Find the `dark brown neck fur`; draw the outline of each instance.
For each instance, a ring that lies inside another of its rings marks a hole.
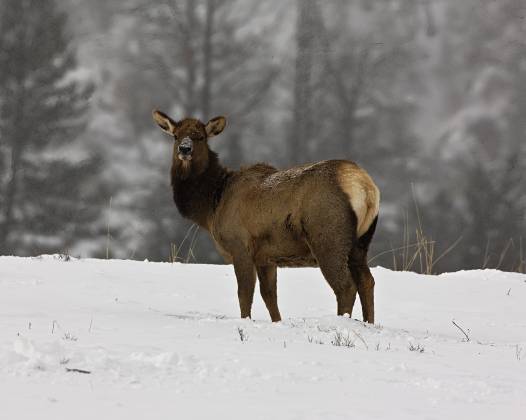
[[[174,201],[180,213],[185,217],[193,221],[208,230],[208,221],[217,207],[220,201],[232,172],[221,165],[215,152],[209,151],[207,168],[203,171],[199,173],[192,167],[188,173],[181,171],[181,167],[174,161],[171,171],[171,180],[172,184]]]

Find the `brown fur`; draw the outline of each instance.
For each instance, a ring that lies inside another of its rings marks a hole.
[[[172,181],[174,200],[181,214],[197,223],[209,232],[219,251],[226,261],[233,264],[237,279],[241,316],[250,317],[257,274],[261,293],[273,321],[281,320],[277,302],[276,267],[292,267],[319,266],[324,276],[336,295],[338,315],[351,314],[357,292],[362,302],[364,321],[374,323],[374,280],[367,265],[367,251],[375,230],[379,204],[379,192],[369,175],[353,162],[341,160],[324,161],[280,171],[266,164],[258,164],[233,171],[224,168],[219,162],[216,154],[209,149],[206,139],[220,133],[226,121],[221,117],[215,118],[206,125],[195,119],[185,119],[177,123],[156,110],[153,117],[161,128],[175,137],[172,171]],[[178,149],[181,139],[192,138],[194,148],[190,160],[181,160]]]

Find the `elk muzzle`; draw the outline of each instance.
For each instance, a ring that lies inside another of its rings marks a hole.
[[[178,147],[178,155],[179,159],[184,160],[191,160],[192,158],[193,147],[193,143],[191,139],[189,137],[185,137],[181,142]]]

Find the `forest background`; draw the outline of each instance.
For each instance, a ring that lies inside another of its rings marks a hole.
[[[209,144],[232,169],[262,160],[282,168],[296,164],[333,158],[354,160],[369,171],[382,191],[380,222],[370,255],[371,264],[430,273],[475,268],[494,268],[526,272],[526,4],[521,0],[287,0],[128,0],[3,0],[0,6],[0,254],[23,256],[54,252],[83,257],[122,258],[209,263],[222,263],[206,233],[180,217],[171,199],[169,172],[172,143],[151,121],[151,109],[160,108],[176,117],[195,116],[205,120],[221,114],[228,118],[227,131]]]

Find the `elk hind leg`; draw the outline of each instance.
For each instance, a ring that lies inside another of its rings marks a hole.
[[[367,264],[367,256],[366,251],[357,247],[352,249],[349,258],[349,269],[356,282],[362,308],[363,322],[374,323],[374,288],[375,282],[373,277]]]
[[[311,235],[318,238],[316,241],[309,241],[309,245],[314,256],[317,260],[322,273],[324,277],[336,295],[337,305],[337,315],[349,314],[351,317],[357,293],[357,285],[351,274],[348,264],[348,251],[351,246],[351,241],[344,236],[336,237],[329,237],[323,234],[319,235]]]

